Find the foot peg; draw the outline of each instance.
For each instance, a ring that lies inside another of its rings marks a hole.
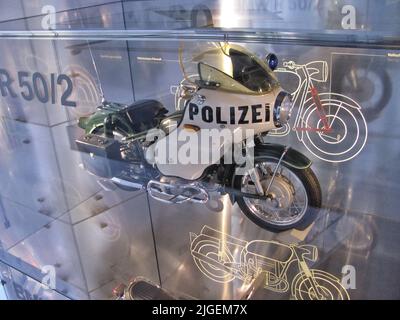
[[[208,192],[203,188],[197,184],[193,183],[189,184],[175,184],[165,183],[153,180],[150,180],[147,186],[147,189],[151,197],[158,200],[166,203],[175,204],[182,203],[188,201],[196,203],[204,203],[208,201],[209,197]]]

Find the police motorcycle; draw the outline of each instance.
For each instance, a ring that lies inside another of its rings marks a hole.
[[[93,115],[79,118],[79,126],[85,130],[85,134],[75,142],[82,153],[84,168],[110,185],[129,190],[146,189],[150,197],[166,203],[176,204],[188,201],[196,203],[207,203],[211,191],[228,194],[232,204],[236,202],[242,212],[260,227],[276,232],[294,228],[303,229],[310,225],[315,218],[321,205],[321,190],[318,179],[311,168],[311,161],[301,153],[287,146],[264,143],[261,136],[286,124],[293,106],[291,97],[281,86],[273,72],[279,62],[273,53],[262,59],[240,46],[226,43],[208,43],[204,46],[184,55],[185,50],[179,49],[179,63],[186,81],[180,93],[187,101],[184,108],[171,114],[161,103],[155,100],[141,100],[129,105],[104,101]]]

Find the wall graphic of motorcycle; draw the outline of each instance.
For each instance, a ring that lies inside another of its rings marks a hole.
[[[316,261],[318,257],[317,247],[310,245],[298,245],[294,244],[288,245],[275,241],[254,240],[249,242],[236,238],[205,225],[199,235],[190,232],[190,249],[195,263],[200,271],[207,277],[215,282],[226,283],[239,279],[248,284],[262,273],[266,274],[263,284],[264,288],[279,293],[284,293],[290,290],[293,299],[304,300],[313,299],[346,300],[350,299],[347,291],[342,285],[339,278],[322,270],[310,269],[307,263]]]
[[[292,118],[294,122],[286,124],[280,128],[269,131],[269,136],[285,136],[289,134],[291,129],[296,132],[297,137],[313,155],[322,160],[333,163],[351,160],[360,153],[367,141],[368,130],[366,121],[359,104],[349,97],[339,93],[325,92],[320,93],[313,82],[325,83],[328,79],[328,63],[324,61],[312,61],[300,66],[293,61],[285,61],[282,68],[277,68],[275,72],[279,78],[287,75],[292,76],[296,83],[291,91],[286,88],[288,80],[280,81],[285,84],[285,89],[291,93],[293,101]],[[191,85],[184,78],[178,86],[171,86],[170,91],[175,97],[175,110],[181,110],[187,101],[182,92],[183,87],[187,88]],[[193,73],[189,78],[199,76]]]
[[[367,140],[368,131],[366,121],[359,104],[352,99],[342,94],[330,92],[325,92],[319,93],[313,82],[327,82],[328,76],[328,63],[325,61],[312,61],[300,66],[293,61],[287,61],[283,63],[283,68],[278,68],[276,71],[278,78],[284,73],[294,75],[297,79],[297,87],[291,92],[296,110],[296,115],[292,114],[293,124],[287,124],[281,128],[269,132],[270,135],[283,136],[288,135],[291,129],[296,132],[298,140],[303,143],[308,150],[319,159],[334,163],[347,161],[352,159],[359,154],[365,145]]]

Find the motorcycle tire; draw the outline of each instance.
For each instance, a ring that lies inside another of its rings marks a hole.
[[[378,60],[362,60],[358,57],[350,57],[346,56],[338,59],[334,64],[338,66],[347,66],[335,68],[332,79],[332,91],[341,93],[350,97],[357,101],[362,107],[362,111],[368,123],[380,117],[382,112],[389,103],[392,96],[393,86],[390,78],[385,68],[386,60],[382,59],[382,61]],[[351,79],[355,76],[355,81],[359,83],[360,88],[354,88]]]
[[[293,280],[291,289],[292,297],[296,300],[351,300],[347,291],[343,286],[338,278],[326,272],[321,270],[311,269],[310,273],[317,285],[320,290],[322,297],[318,297],[314,291],[312,287],[308,276],[303,272],[298,273]]]
[[[261,218],[252,212],[246,204],[244,197],[236,196],[235,198],[240,209],[250,220],[260,227],[273,232],[280,232],[294,228],[299,230],[303,230],[309,226],[317,217],[322,201],[322,194],[320,185],[318,180],[311,168],[302,169],[302,170],[293,168],[281,162],[281,166],[283,166],[299,178],[306,192],[308,201],[306,211],[300,220],[286,225],[281,225],[272,223]],[[235,176],[234,185],[235,189],[241,190],[242,181],[243,175]],[[279,159],[259,158],[255,160],[255,163],[266,161],[278,163]]]

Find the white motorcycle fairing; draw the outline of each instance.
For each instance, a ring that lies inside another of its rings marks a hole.
[[[200,89],[186,105],[183,117],[177,128],[168,135],[160,139],[147,150],[148,154],[156,155],[155,163],[159,171],[165,176],[179,177],[188,180],[195,180],[201,177],[205,169],[211,165],[217,163],[224,155],[232,151],[233,139],[226,139],[227,136],[235,137],[234,142],[239,145],[244,140],[259,133],[278,128],[274,121],[273,111],[277,97],[282,90],[279,86],[273,90],[263,95],[242,94],[210,89]],[[215,132],[225,139],[215,139]],[[190,153],[189,159],[185,156]],[[209,130],[212,130],[212,135]]]

